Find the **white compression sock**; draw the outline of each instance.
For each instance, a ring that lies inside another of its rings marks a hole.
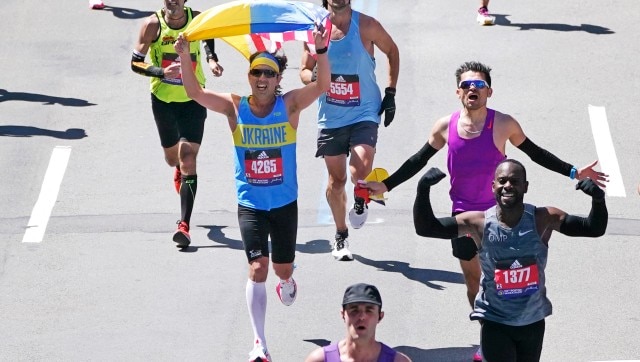
[[[264,330],[266,315],[267,298],[266,291],[266,285],[263,281],[262,283],[254,282],[249,279],[246,286],[246,298],[247,304],[255,339],[259,339],[262,343],[263,348],[267,348],[266,339],[265,340]]]

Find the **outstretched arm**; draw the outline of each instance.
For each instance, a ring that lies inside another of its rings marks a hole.
[[[604,183],[608,181],[607,178],[609,176],[592,168],[597,164],[597,160],[594,162],[579,169],[570,164],[563,161],[548,151],[536,145],[530,139],[525,138],[523,142],[516,146],[531,158],[531,160],[544,167],[573,179],[576,178],[580,180],[588,178],[592,179],[599,187],[607,187]]]
[[[448,117],[443,117],[435,122],[433,126],[427,143],[416,153],[404,162],[399,169],[392,174],[386,179],[381,182],[367,182],[364,186],[370,190],[370,194],[379,195],[391,190],[409,179],[415,175],[426,166],[428,160],[446,144],[446,138],[442,135],[447,133],[448,127]]]
[[[428,161],[438,150],[433,147],[427,142],[418,152],[413,155],[402,164],[399,169],[382,182],[387,190],[383,191],[390,191],[394,188],[412,177],[425,167]]]
[[[556,231],[557,230],[566,235],[573,236],[598,237],[604,235],[608,222],[608,211],[606,207],[604,191],[597,186],[592,180],[587,178],[578,182],[575,189],[580,189],[586,194],[592,196],[592,207],[587,218],[566,214]]]

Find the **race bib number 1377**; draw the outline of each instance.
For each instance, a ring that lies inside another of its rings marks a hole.
[[[539,280],[538,267],[535,258],[522,258],[511,260],[503,260],[496,263],[495,275],[494,279],[496,284],[497,295],[506,299],[516,298],[530,295],[536,293],[539,289]]]

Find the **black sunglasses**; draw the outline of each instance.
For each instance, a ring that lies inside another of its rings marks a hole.
[[[279,74],[275,71],[270,69],[250,69],[249,74],[255,77],[259,78],[263,75],[267,78],[272,78],[278,75]]]

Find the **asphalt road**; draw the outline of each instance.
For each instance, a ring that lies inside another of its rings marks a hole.
[[[244,361],[253,343],[245,302],[246,262],[237,226],[231,138],[224,118],[210,111],[198,164],[199,188],[192,223],[192,247],[180,253],[171,242],[180,203],[172,185],[172,170],[165,164],[152,117],[148,92],[148,80],[130,71],[129,58],[143,18],[162,6],[161,0],[109,1],[105,10],[89,11],[86,1],[39,1],[1,0],[3,48],[0,56],[0,227],[0,361]],[[492,1],[490,9],[497,17],[497,26],[483,28],[475,23],[476,1],[353,1],[355,7],[376,16],[397,42],[401,56],[396,119],[389,128],[381,128],[375,165],[393,171],[423,145],[434,120],[460,108],[455,93],[454,71],[463,61],[478,60],[491,65],[494,91],[489,106],[515,116],[533,141],[574,165],[585,165],[598,158],[616,186],[607,197],[610,219],[607,235],[594,240],[553,235],[547,271],[549,294],[555,313],[548,318],[542,361],[604,361],[640,359],[639,275],[640,209],[638,156],[640,76],[637,21],[640,5],[636,0],[564,1]],[[450,254],[449,241],[421,238],[413,232],[411,212],[418,176],[389,193],[387,206],[371,205],[368,225],[350,233],[354,262],[335,262],[329,253],[334,231],[323,196],[326,178],[323,161],[314,158],[316,129],[314,105],[302,114],[298,138],[300,228],[295,275],[300,290],[296,304],[286,308],[277,300],[275,274],[268,279],[267,338],[275,361],[300,361],[316,347],[341,338],[345,331],[339,312],[343,289],[355,282],[370,282],[380,287],[386,315],[378,328],[378,338],[418,361],[469,361],[479,342],[479,326],[468,319],[469,308],[459,264]],[[591,202],[569,179],[541,168],[510,145],[507,154],[527,165],[530,186],[525,201],[538,205],[553,205],[573,214],[587,214]],[[222,78],[208,77],[207,87],[248,94],[245,59],[221,42],[218,51],[225,72]],[[42,191],[53,192],[52,208],[41,242],[24,242],[31,216]],[[284,90],[299,86],[300,43],[286,45],[289,65],[283,81]],[[69,156],[66,163],[55,163],[61,182],[59,190],[42,189],[52,154]],[[432,190],[435,212],[445,216],[450,206],[445,182]],[[187,4],[202,11],[223,1],[190,0]],[[386,87],[384,58],[379,55],[379,86]],[[429,164],[445,169],[445,151],[432,158]],[[606,117],[590,115],[589,105],[605,111]]]

